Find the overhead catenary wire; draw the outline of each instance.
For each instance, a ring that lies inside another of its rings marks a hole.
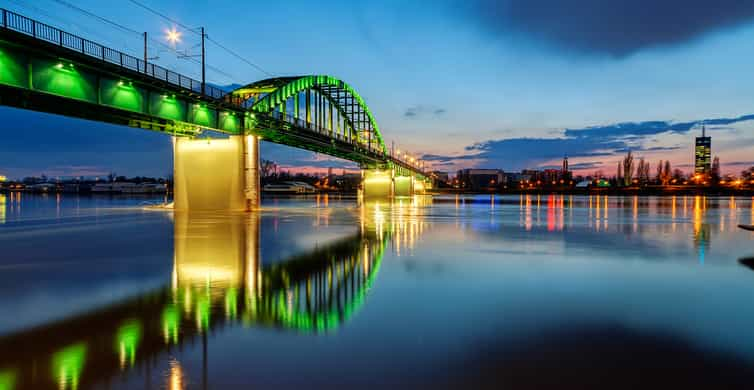
[[[238,59],[244,62],[259,71],[271,77],[275,76],[256,64],[250,61],[226,47],[221,44],[208,36],[207,35],[206,39],[219,47]]]
[[[186,30],[194,33],[198,35],[202,35],[194,28],[189,27],[183,24],[178,21],[173,19],[162,13],[140,2],[133,0],[128,0],[132,3],[170,22]]]
[[[51,21],[64,25],[68,28],[75,30],[80,30],[103,41],[111,41],[112,37],[107,38],[102,35],[100,31],[96,31],[74,22],[66,18],[61,17],[59,13],[53,14],[44,9],[42,9],[25,1],[19,0],[9,0],[17,4],[21,7],[29,10],[34,13],[45,16]],[[124,40],[123,46],[128,46],[128,42]]]
[[[257,70],[271,77],[275,76],[274,75],[255,63],[240,55],[226,46],[205,34],[206,40],[214,44],[231,55],[236,58]],[[201,35],[201,32],[197,31],[197,29],[189,27],[178,21],[137,0],[129,0],[129,2],[158,16],[173,24],[196,34]]]
[[[106,18],[89,11],[63,0],[52,0],[58,3],[83,14],[107,24],[111,25],[123,31],[133,34],[141,36],[144,34],[143,33]],[[161,41],[149,38],[149,41],[173,53],[179,58],[186,59],[197,64],[201,64],[201,61],[186,55]],[[209,64],[205,64],[206,68],[210,69],[214,72],[226,77],[231,81],[238,78],[216,67]]]
[[[104,23],[109,24],[118,28],[124,31],[135,34],[142,34],[141,32],[137,31],[105,18],[79,7],[64,0],[53,0],[53,1],[91,17],[99,20]]]

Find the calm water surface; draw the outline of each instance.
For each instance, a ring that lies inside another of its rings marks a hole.
[[[321,196],[304,199],[266,199],[263,211],[253,214],[148,212],[139,206],[159,198],[62,197],[0,194],[0,389],[106,389],[195,389],[353,387],[658,388],[662,387],[751,388],[754,373],[754,272],[739,261],[754,255],[754,234],[735,228],[738,223],[754,224],[753,198],[522,196],[419,197],[392,202],[359,204],[356,199]]]

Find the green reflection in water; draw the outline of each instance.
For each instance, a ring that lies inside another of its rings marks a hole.
[[[141,337],[142,327],[138,320],[129,320],[118,329],[116,346],[119,356],[121,368],[125,368],[126,362],[132,366],[135,362],[136,350]]]
[[[7,370],[5,371],[0,371],[0,390],[12,390],[15,388],[16,378],[16,371]]]
[[[167,344],[171,343],[176,344],[178,343],[178,336],[180,321],[179,311],[175,305],[171,304],[164,309],[162,314],[162,318],[163,330],[165,342]]]
[[[236,321],[248,326],[271,327],[312,334],[331,332],[354,316],[365,301],[379,271],[383,255],[392,236],[400,236],[400,230],[394,232],[384,221],[373,228],[369,222],[358,232],[271,264],[262,263],[259,250],[259,219],[246,223],[245,215],[218,221],[217,217],[184,219],[178,216],[175,247],[192,250],[176,250],[174,280],[157,290],[131,300],[116,303],[106,310],[87,313],[85,317],[62,320],[48,325],[42,338],[36,330],[0,339],[0,351],[11,345],[27,345],[29,359],[0,359],[0,366],[14,368],[16,375],[2,377],[5,388],[37,375],[38,357],[49,356],[49,351],[59,351],[53,355],[50,369],[53,373],[52,379],[60,389],[74,389],[118,377],[127,368],[138,366],[139,361],[147,361],[173,346]],[[86,336],[81,336],[82,320],[88,325]]]
[[[60,389],[78,389],[79,383],[84,366],[86,357],[87,347],[85,343],[78,343],[69,346],[55,353],[52,358],[52,364],[53,376],[59,385]]]
[[[7,202],[6,195],[4,194],[0,194],[0,224],[4,224],[6,221],[6,208]]]
[[[227,290],[225,297],[225,306],[226,318],[233,319],[237,319],[238,307],[238,288],[232,287]]]
[[[197,326],[200,331],[204,331],[208,329],[210,320],[210,312],[211,306],[210,297],[207,295],[202,295],[197,299],[196,312],[196,316]]]

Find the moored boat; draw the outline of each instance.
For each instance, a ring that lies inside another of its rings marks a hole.
[[[316,188],[306,183],[302,182],[284,182],[277,184],[268,184],[264,186],[262,190],[263,192],[285,194],[309,194],[316,193]]]

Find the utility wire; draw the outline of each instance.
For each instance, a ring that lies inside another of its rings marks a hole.
[[[205,34],[206,39],[219,47],[238,59],[249,65],[255,69],[271,77],[275,75],[267,71],[260,66],[242,56]],[[128,0],[132,3],[176,25],[181,27],[186,30],[196,34],[201,35],[196,28],[191,28],[174,19],[173,19],[158,11],[136,0]]]
[[[206,39],[213,43],[233,56],[249,65],[259,71],[271,77],[275,76],[258,65],[250,61],[214,40],[207,36]]]
[[[104,23],[109,24],[118,28],[124,31],[135,34],[141,35],[142,33],[100,16],[90,12],[75,5],[63,0],[52,0],[67,7],[75,10],[86,15],[99,20]]]
[[[67,7],[77,11],[102,22],[116,27],[126,32],[134,34],[139,36],[143,36],[143,33],[135,30],[113,21],[103,17],[81,8],[64,0],[52,0]],[[185,56],[185,54],[180,52],[168,45],[158,40],[151,38],[148,40],[168,50],[180,58],[184,58],[198,64],[202,62],[197,59]],[[235,77],[220,69],[208,64],[204,64],[207,68],[228,78],[232,81]]]
[[[128,0],[132,3],[170,22],[181,27],[186,30],[193,32],[196,34],[200,35],[200,32],[195,31],[195,28],[192,28],[185,25],[148,6],[144,4],[134,0]]]
[[[21,0],[9,0],[20,5],[22,8],[26,8],[41,15],[48,17],[52,21],[59,23],[73,30],[85,31],[88,34],[95,36],[103,41],[110,41],[112,38],[105,38],[100,31],[94,31],[84,26],[79,25],[70,21],[69,19],[61,17],[59,14],[53,14]],[[125,42],[124,42],[124,47],[129,45]]]

